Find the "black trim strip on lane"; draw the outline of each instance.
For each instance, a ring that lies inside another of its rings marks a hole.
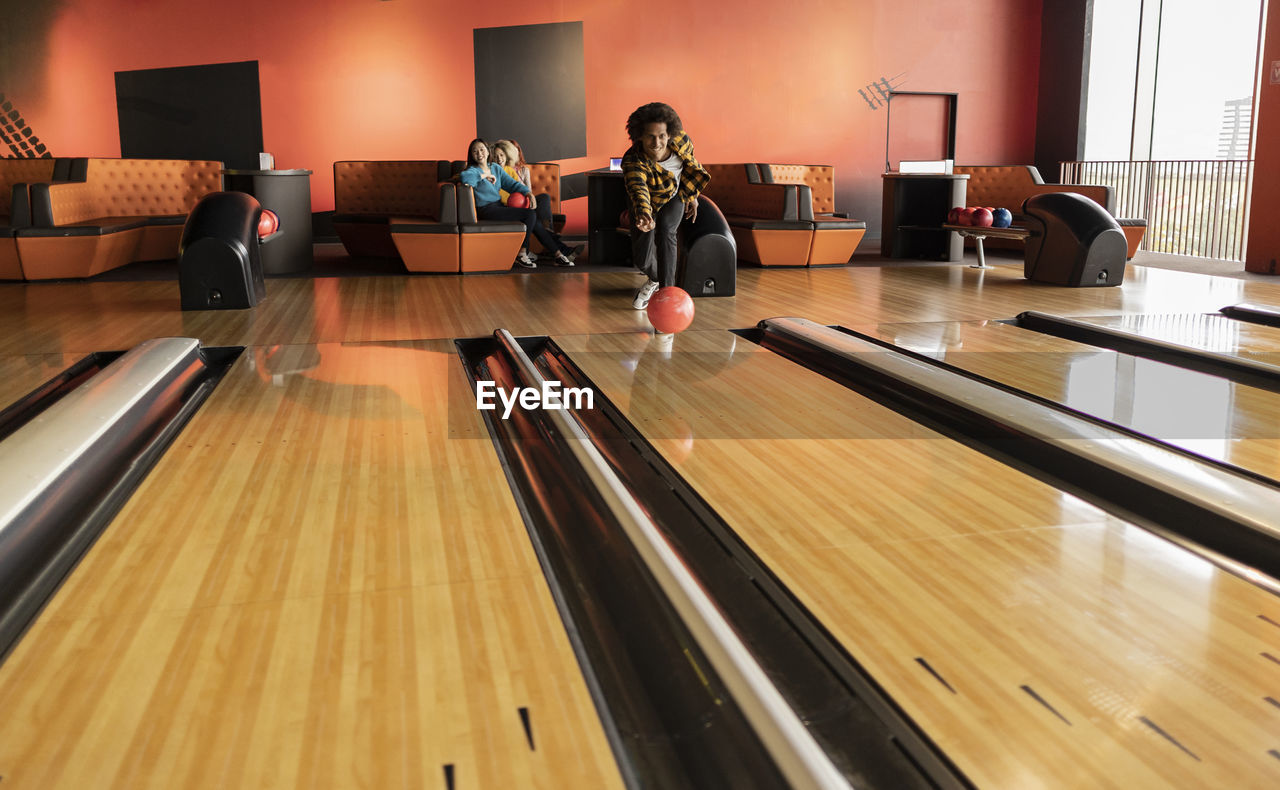
[[[997,387],[846,328],[833,329],[801,318],[774,318],[760,322],[758,333],[742,333],[766,347],[930,428],[1139,525],[1272,592],[1280,595],[1280,486],[1188,454],[1052,404]]]
[[[1268,306],[1244,303],[1226,306],[1218,311],[1228,318],[1275,327],[1280,327],[1280,309]]]
[[[8,477],[0,486],[0,660],[7,656],[36,617],[242,351],[239,347],[202,349],[194,339],[149,340],[119,358],[45,410],[42,420],[25,424],[0,443],[0,460]]]
[[[564,463],[563,452],[545,441],[556,437],[538,413],[515,411],[507,422],[486,411],[486,420],[628,786],[752,787],[781,785],[783,779],[665,597],[640,564],[628,539]],[[869,788],[971,787],[946,760],[907,724],[891,732],[864,697],[852,692],[846,678],[830,662],[839,649],[820,650],[791,620],[790,604],[771,599],[768,589],[777,582],[750,569],[751,559],[725,545],[732,533],[562,351],[545,337],[519,341],[545,379],[594,390],[595,409],[574,412],[578,423],[709,594],[841,772]],[[493,338],[457,341],[470,380],[496,381],[498,387],[522,386]]]
[[[1021,328],[1164,363],[1221,377],[1243,384],[1280,393],[1280,366],[1241,357],[1150,338],[1135,333],[1095,325],[1074,319],[1033,311],[1027,311],[1018,315],[1011,323]]]
[[[125,353],[124,352],[92,352],[36,388],[29,393],[0,411],[0,440],[4,439],[31,420]]]

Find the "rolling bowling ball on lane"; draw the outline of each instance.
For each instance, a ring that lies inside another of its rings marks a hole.
[[[524,193],[514,192],[508,196],[507,206],[517,208],[528,208],[529,203],[528,198]]]
[[[992,227],[999,228],[1005,228],[1010,227],[1012,220],[1012,213],[1008,208],[996,208],[993,212]]]
[[[695,310],[692,298],[682,289],[676,286],[668,286],[659,289],[651,298],[646,311],[650,322],[658,332],[671,333],[678,333],[689,327],[694,317]]]

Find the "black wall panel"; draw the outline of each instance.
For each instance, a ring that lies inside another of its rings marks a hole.
[[[585,90],[582,22],[559,23],[475,29],[474,36],[477,136],[491,142],[498,139],[514,139],[520,142],[528,161],[548,161],[586,156]]]
[[[229,168],[257,169],[263,144],[258,61],[116,72],[116,92],[122,157],[130,158],[164,158],[223,161]]]

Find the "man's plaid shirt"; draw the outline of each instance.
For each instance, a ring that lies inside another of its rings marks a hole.
[[[625,184],[630,203],[631,217],[638,217],[643,214],[655,215],[656,211],[670,201],[676,195],[676,181],[672,174],[656,162],[649,159],[637,145],[633,145],[624,156],[622,163]],[[679,199],[686,204],[695,199],[710,182],[710,175],[694,156],[692,141],[683,130],[669,140],[669,149],[679,157],[683,165],[679,189]]]

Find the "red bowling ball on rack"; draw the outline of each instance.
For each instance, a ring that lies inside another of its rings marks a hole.
[[[269,236],[275,233],[279,230],[279,219],[277,214],[273,211],[269,209],[263,209],[258,224],[258,235],[260,239],[264,239]]]

